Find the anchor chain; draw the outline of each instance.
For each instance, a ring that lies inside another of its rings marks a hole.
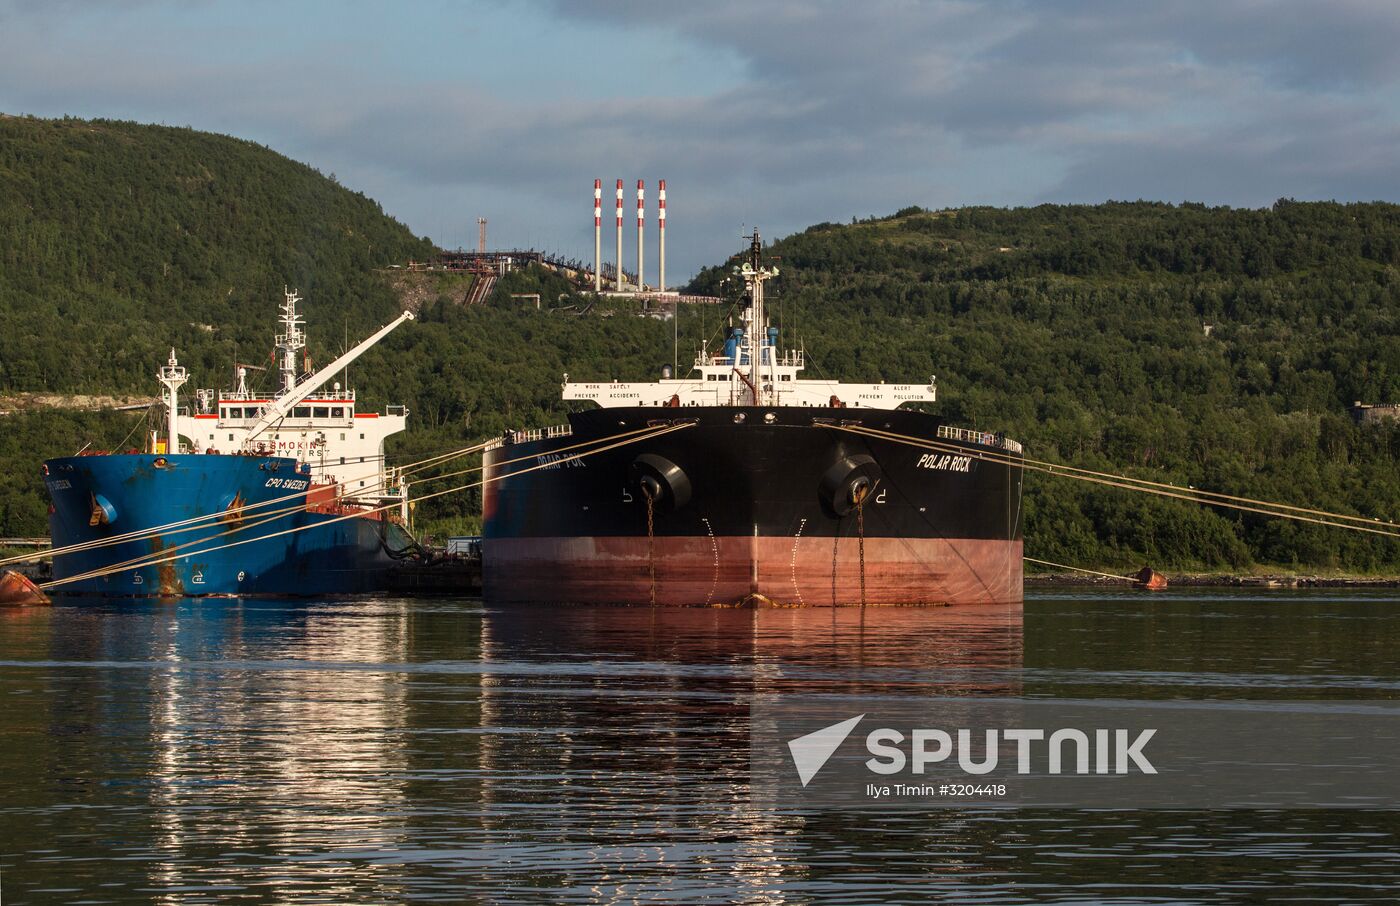
[[[850,497],[856,508],[857,524],[860,606],[864,608],[867,604],[865,556],[864,504],[869,495],[870,487],[859,486],[851,490]],[[838,601],[837,591],[838,587],[837,577],[840,534],[839,520],[833,541],[831,585],[832,591],[832,605],[837,607]]]
[[[831,585],[832,607],[838,606],[837,589],[837,577],[838,555],[840,536],[840,522],[838,518],[836,531],[834,532],[833,543],[831,579]]]
[[[867,604],[866,596],[865,543],[864,528],[864,512],[863,508],[867,493],[863,487],[857,493],[856,507],[857,511],[857,523],[859,566],[860,605],[863,609]]]
[[[650,602],[651,606],[656,606],[656,577],[654,551],[654,497],[644,489],[643,494],[646,500],[648,547],[648,561],[650,592]]]

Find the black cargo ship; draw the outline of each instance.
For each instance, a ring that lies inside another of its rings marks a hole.
[[[594,399],[600,408],[570,415],[568,426],[510,434],[486,453],[484,498],[484,594],[492,602],[806,606],[1013,603],[1022,600],[1020,445],[1001,436],[952,427],[936,416],[897,407],[936,399],[935,384],[852,384],[798,378],[806,362],[801,351],[781,351],[763,313],[763,283],[777,271],[761,267],[761,246],[756,233],[742,272],[749,290],[743,328],[732,328],[722,353],[698,356],[692,377],[636,383],[564,383],[564,399]]]

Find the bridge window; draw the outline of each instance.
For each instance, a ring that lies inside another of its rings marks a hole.
[[[345,411],[344,407],[333,407],[331,410],[331,418],[340,419],[345,417]],[[343,435],[341,439],[344,439]]]
[[[305,406],[294,407],[292,414],[294,418],[311,418],[311,407]]]
[[[315,407],[313,411],[314,418],[324,419],[329,417],[329,407]]]

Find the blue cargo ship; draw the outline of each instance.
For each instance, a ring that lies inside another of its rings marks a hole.
[[[264,391],[248,385],[249,366],[236,367],[236,387],[227,391],[198,390],[190,406],[181,407],[179,391],[188,378],[173,352],[157,376],[164,387],[165,432],[152,432],[143,451],[83,454],[47,460],[42,468],[51,503],[50,523],[54,553],[52,593],[116,595],[321,595],[374,591],[385,587],[389,570],[417,547],[406,527],[408,505],[405,482],[384,464],[384,439],[404,429],[407,411],[393,405],[383,413],[358,412],[354,390],[323,386],[359,355],[413,315],[407,312],[314,374],[304,353],[305,335],[295,292],[286,292],[276,344],[277,386]]]

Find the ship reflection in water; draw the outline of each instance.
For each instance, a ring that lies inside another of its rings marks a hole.
[[[1027,604],[1034,643],[1023,646],[1021,607],[852,610],[484,609],[476,601],[212,602],[90,604],[0,613],[0,817],[4,902],[95,901],[219,902],[237,898],[340,902],[472,897],[490,900],[920,900],[940,894],[1023,901],[1062,886],[1082,897],[1131,899],[1137,884],[1169,899],[1191,898],[1204,858],[1223,884],[1246,867],[1257,890],[1343,882],[1354,869],[1380,888],[1395,881],[1393,818],[1319,813],[1293,818],[1283,838],[1275,815],[1215,814],[994,812],[807,813],[755,806],[748,797],[748,714],[754,695],[818,692],[829,695],[1084,694],[1121,695],[1149,680],[1164,695],[1179,695],[1192,658],[1208,658],[1216,693],[1235,671],[1304,677],[1330,671],[1324,657],[1348,631],[1369,639],[1367,669],[1394,670],[1399,622],[1333,621],[1321,639],[1302,613],[1288,616],[1299,632],[1270,635],[1267,657],[1244,609],[1228,602],[1207,627],[1201,602],[1167,596],[1145,622],[1142,606],[1100,598]],[[1356,660],[1337,666],[1337,682],[1356,681]],[[1348,867],[1327,861],[1345,849]]]

